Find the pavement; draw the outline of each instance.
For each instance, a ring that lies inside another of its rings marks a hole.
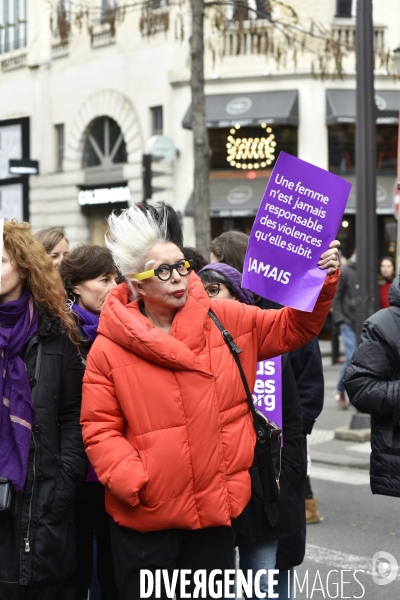
[[[311,472],[311,477],[318,477],[318,472],[326,466],[342,467],[358,469],[369,469],[370,453],[370,442],[356,442],[334,439],[335,429],[350,425],[351,418],[356,412],[353,406],[346,410],[338,407],[334,399],[335,391],[341,368],[339,364],[332,365],[331,354],[331,344],[327,341],[320,341],[320,345],[323,362],[325,385],[324,409],[315,424],[312,435],[308,437],[309,447],[312,462],[315,466],[315,473]]]

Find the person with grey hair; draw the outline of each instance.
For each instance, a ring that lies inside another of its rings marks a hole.
[[[242,351],[241,360],[250,387],[254,386],[257,362],[301,346],[318,333],[323,325],[337,286],[337,241],[322,255],[318,266],[329,271],[313,313],[306,313],[288,308],[266,311],[241,303],[222,300],[211,301],[197,275],[193,273],[180,248],[169,240],[167,211],[163,208],[156,219],[151,212],[132,207],[110,218],[106,243],[126,281],[111,291],[103,308],[97,336],[88,357],[84,381],[81,419],[85,449],[99,479],[105,487],[106,508],[109,515],[119,600],[133,600],[150,592],[158,569],[181,570],[180,584],[192,593],[197,585],[195,571],[202,569],[208,574],[215,569],[234,569],[235,522],[249,501],[251,492],[249,472],[254,456],[255,434],[245,391],[229,350],[209,314],[210,307]],[[162,576],[159,586],[163,594],[165,581]]]

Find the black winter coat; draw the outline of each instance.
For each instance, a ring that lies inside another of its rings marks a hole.
[[[296,499],[298,508],[301,514],[302,526],[297,533],[279,540],[277,551],[276,568],[280,570],[287,570],[302,563],[305,555],[306,541],[305,498],[305,484],[307,473],[307,446],[306,435],[311,433],[316,419],[322,411],[324,399],[324,381],[321,354],[317,337],[316,337],[307,344],[295,351],[289,352],[289,357],[296,383],[300,400],[303,425],[303,438],[300,452],[301,456],[300,473],[298,481],[291,487]]]
[[[38,333],[28,342],[24,358],[31,386],[34,391],[35,421],[32,430],[32,438],[28,461],[28,473],[24,491],[18,494],[18,514],[13,518],[0,518],[0,589],[7,582],[13,584],[32,585],[59,581],[74,572],[75,552],[73,511],[74,507],[73,500],[77,484],[84,479],[87,469],[87,461],[83,446],[80,423],[80,413],[83,366],[74,346],[54,321],[40,320]],[[35,376],[39,342],[41,342],[41,366],[37,382]]]
[[[282,467],[280,482],[281,488],[278,502],[268,507],[261,506],[253,496],[237,522],[238,534],[246,537],[249,542],[254,543],[278,539],[296,533],[302,526],[302,517],[293,490],[299,478],[300,463],[302,454],[301,450],[303,438],[302,431],[302,419],[298,393],[293,373],[288,356],[284,355],[282,359],[282,402],[283,432]]]
[[[289,357],[296,383],[300,399],[302,417],[303,421],[303,435],[311,434],[316,420],[322,411],[324,402],[324,381],[322,361],[318,338],[316,337],[300,348],[289,353]]]
[[[337,291],[332,303],[334,324],[339,325],[345,323],[355,330],[356,326],[356,262],[350,259],[341,269]]]
[[[396,277],[389,291],[389,308],[381,310],[365,321],[360,342],[345,372],[344,384],[352,404],[360,411],[371,415],[371,448],[370,481],[372,493],[400,497],[400,278]]]

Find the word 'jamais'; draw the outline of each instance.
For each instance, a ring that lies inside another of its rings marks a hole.
[[[278,271],[278,267],[272,267],[268,264],[264,264],[263,262],[257,260],[250,257],[248,265],[248,271],[254,271],[258,274],[263,273],[265,277],[274,279],[274,280],[283,284],[288,284],[292,273],[282,270]]]

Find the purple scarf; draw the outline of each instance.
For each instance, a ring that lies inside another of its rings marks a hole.
[[[28,457],[31,440],[31,432],[35,414],[32,402],[31,390],[25,365],[22,356],[26,343],[38,331],[38,314],[28,291],[25,288],[20,298],[0,305],[0,375],[0,396],[1,400],[0,409],[0,474],[11,480],[16,490],[23,491],[26,480]]]
[[[79,324],[83,331],[86,337],[90,342],[94,341],[97,335],[97,330],[99,322],[99,317],[88,311],[82,308],[75,303],[73,305],[73,310],[77,315],[79,320]],[[90,481],[95,482],[99,480],[91,464],[89,463],[88,473],[86,481]]]
[[[92,342],[94,341],[97,335],[97,330],[99,322],[99,316],[97,316],[87,310],[82,308],[75,303],[74,302],[72,309],[77,315],[79,319],[79,324],[83,331],[87,339]]]

